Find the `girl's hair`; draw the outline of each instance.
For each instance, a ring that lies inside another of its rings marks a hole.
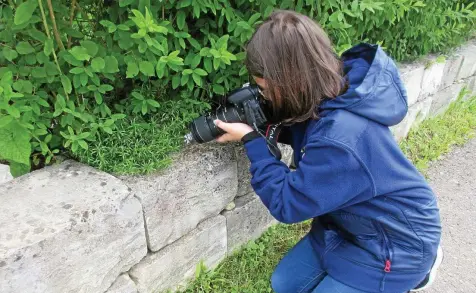
[[[246,58],[245,63],[249,73],[256,77],[264,78],[267,84],[266,98],[270,100],[272,105],[273,116],[286,123],[292,123],[304,121],[310,118],[314,119],[318,118],[317,108],[324,98],[335,98],[341,93],[343,86],[342,64],[334,52],[330,39],[320,26],[307,16],[291,11],[283,11],[279,10],[271,14],[269,18],[259,26],[246,47]]]

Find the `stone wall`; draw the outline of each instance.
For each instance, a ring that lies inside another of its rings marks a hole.
[[[25,292],[106,292],[110,293],[157,292],[175,288],[193,276],[196,265],[202,260],[207,267],[212,267],[243,244],[259,235],[275,222],[249,185],[249,163],[240,145],[219,145],[213,144],[191,146],[175,156],[173,165],[166,170],[149,176],[128,176],[116,177],[72,161],[33,172],[12,180],[7,166],[0,166],[0,293]],[[406,136],[411,128],[426,118],[443,112],[465,86],[476,94],[476,42],[472,41],[457,50],[443,62],[436,62],[436,57],[429,57],[422,61],[400,66],[402,76],[407,87],[409,111],[403,122],[391,129],[398,140]],[[284,152],[283,160],[289,165],[292,151],[282,145]]]

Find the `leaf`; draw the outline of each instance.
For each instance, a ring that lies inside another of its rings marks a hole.
[[[47,39],[46,43],[45,41],[44,49],[43,51],[46,56],[49,56],[53,51],[54,50],[53,41],[52,39]]]
[[[100,93],[96,91],[95,93],[94,91],[94,96],[97,104],[100,104],[98,105],[102,104],[103,100],[103,98],[101,94]]]
[[[108,91],[114,90],[112,89],[114,88],[110,85],[108,84],[102,84],[104,85],[100,85],[99,88],[99,92],[103,93],[103,94],[107,92]]]
[[[181,84],[182,86],[186,84],[187,84],[190,75],[182,75],[181,80]]]
[[[197,68],[193,70],[194,73],[200,76],[206,76],[209,74],[206,71],[200,68]]]
[[[216,84],[214,84],[213,87],[213,91],[218,94],[223,94],[221,95],[225,94],[225,90],[223,86]]]
[[[0,128],[1,128],[10,123],[13,119],[13,117],[9,115],[5,115],[7,116],[1,116],[0,119]]]
[[[76,68],[72,68],[70,71],[70,73],[74,74],[77,75],[75,74],[80,74],[84,72],[84,68],[82,67],[74,67]]]
[[[70,27],[65,27],[63,30],[65,31],[67,35],[71,36],[71,37],[80,39],[84,38],[84,35],[80,32],[77,30]]]
[[[30,137],[29,131],[18,123],[17,121],[13,120],[8,124],[1,128],[0,129],[0,157],[3,159],[27,165],[29,166],[30,162],[29,160],[31,152]]]
[[[86,141],[82,140],[78,140],[78,143],[80,146],[81,147],[85,150],[88,150],[88,143],[87,145]]]
[[[203,85],[202,84],[202,80],[200,76],[194,73],[193,72],[192,77],[195,83],[199,86]]]
[[[66,93],[70,94],[72,90],[72,86],[71,81],[66,75],[62,75],[61,78],[61,82]]]
[[[84,86],[86,86],[88,82],[88,75],[86,73],[82,73],[80,76],[81,85]]]
[[[18,53],[14,50],[9,48],[10,47],[4,47],[2,51],[4,58],[11,62],[12,61],[16,58],[18,57]]]
[[[10,162],[10,171],[13,177],[18,177],[28,173],[30,170],[30,164],[24,164],[16,162]]]
[[[177,14],[177,25],[178,29],[182,30],[184,28],[185,24],[186,15],[184,11],[185,10],[180,10]]]
[[[120,0],[119,2],[119,6],[122,7],[124,7],[131,4],[135,2],[137,0]]]
[[[148,76],[154,76],[155,74],[155,72],[154,67],[152,63],[148,61],[141,61],[139,64],[139,68],[142,73]]]
[[[88,53],[87,49],[80,46],[76,46],[69,50],[69,51],[74,58],[79,61],[83,61],[85,60],[89,61],[90,60],[90,56]]]
[[[260,13],[256,13],[252,15],[248,21],[248,24],[252,25],[258,20],[261,15]]]
[[[110,21],[106,20],[101,20],[100,23],[102,25],[107,28],[108,28],[108,32],[111,33],[115,32],[117,28],[115,24]]]
[[[35,50],[29,43],[25,41],[22,41],[18,43],[16,47],[16,51],[20,54],[23,55],[29,54],[35,52]]]
[[[99,72],[105,67],[105,62],[103,58],[99,57],[95,57],[92,61],[91,63],[91,67],[92,67],[94,71]]]
[[[175,75],[172,79],[172,88],[175,89],[180,85],[180,79],[181,79],[180,75],[176,74],[178,75]]]
[[[193,70],[191,69],[187,69],[183,70],[182,74],[185,75],[189,75],[193,73]]]
[[[34,78],[44,78],[48,75],[46,75],[46,71],[44,67],[36,67],[32,69],[31,73]]]
[[[191,64],[190,64],[192,68],[194,68],[198,66],[201,60],[202,56],[201,56],[198,54],[197,53],[193,59],[192,58]]]
[[[14,24],[16,25],[20,25],[28,22],[31,18],[38,5],[38,1],[34,0],[29,0],[17,6],[14,20]]]
[[[128,78],[132,78],[136,76],[139,72],[139,67],[138,67],[136,62],[129,62],[127,65],[126,77]]]
[[[188,40],[191,45],[197,50],[201,50],[202,49],[198,41],[197,41],[193,38],[189,38]]]
[[[118,63],[117,59],[113,56],[106,56],[105,59],[105,73],[114,73],[119,72]]]
[[[160,105],[157,101],[150,99],[148,99],[147,102],[148,104],[155,108],[159,108],[160,106]]]
[[[81,46],[86,49],[88,54],[92,57],[93,57],[97,54],[99,49],[97,45],[97,44],[92,41],[86,40],[80,42]]]

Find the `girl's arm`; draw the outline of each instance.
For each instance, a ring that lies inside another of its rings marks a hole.
[[[293,223],[316,217],[341,208],[367,200],[374,197],[376,193],[372,178],[367,168],[353,151],[344,144],[325,138],[318,138],[307,144],[303,158],[300,162],[297,170],[293,172],[283,163],[274,158],[269,152],[264,139],[258,138],[245,144],[248,156],[251,162],[250,170],[252,174],[251,184],[258,195],[274,217],[279,221],[285,223]]]

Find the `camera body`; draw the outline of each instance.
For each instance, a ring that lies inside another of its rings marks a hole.
[[[265,126],[268,120],[265,114],[266,105],[258,87],[254,85],[252,86],[247,83],[241,87],[230,92],[226,99],[226,104],[219,107],[213,112],[201,116],[192,121],[189,126],[191,133],[186,137],[199,143],[203,143],[211,141],[223,134],[225,132],[214,124],[214,120],[218,119],[225,122],[232,123],[238,122],[247,124],[256,129]]]

